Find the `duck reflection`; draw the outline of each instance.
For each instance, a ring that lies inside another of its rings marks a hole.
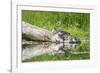
[[[74,48],[80,44],[81,43],[57,43],[43,42],[39,43],[41,42],[32,42],[32,44],[23,44],[22,47],[23,47],[22,52],[22,60],[24,60],[29,59],[33,57],[38,56],[45,54],[54,55],[59,54],[63,54],[69,50]]]

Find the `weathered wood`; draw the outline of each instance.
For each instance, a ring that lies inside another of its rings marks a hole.
[[[25,22],[22,22],[22,36],[23,38],[21,39],[26,39],[27,38],[32,41],[34,40],[35,41],[46,41],[50,42],[49,41],[58,43],[56,42],[63,42],[70,43],[68,42],[75,43],[80,43],[80,40],[76,38],[75,38],[72,36],[67,32],[65,32],[61,30],[56,30],[52,31],[52,32],[42,28],[36,26]]]
[[[44,41],[50,41],[51,39],[51,32],[45,29],[37,27],[37,26],[27,23],[23,21],[22,24],[22,36],[31,40],[35,40]]]

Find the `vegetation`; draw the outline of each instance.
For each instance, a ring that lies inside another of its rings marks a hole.
[[[58,56],[58,55],[53,56],[47,55],[47,54],[36,57],[34,57],[28,60],[23,61],[23,62],[32,61],[40,61],[55,60],[74,60],[85,59],[89,59],[90,57],[89,52],[90,48],[89,46],[90,46],[89,42],[86,41],[89,40],[90,30],[90,14],[88,13],[83,13],[67,12],[50,12],[46,11],[48,12],[40,11],[24,10],[22,10],[22,21],[24,21],[37,26],[43,28],[44,28],[51,31],[52,29],[56,27],[61,29],[65,31],[66,32],[72,33],[71,34],[71,35],[80,39],[81,39],[82,42],[80,46],[72,50],[72,52],[87,52],[89,53],[78,54],[73,54],[69,52],[68,52],[63,55]]]

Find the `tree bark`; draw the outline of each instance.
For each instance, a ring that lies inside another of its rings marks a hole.
[[[23,21],[22,24],[22,37],[27,38],[31,40],[45,41],[51,41],[51,32],[45,29],[37,27],[37,26],[27,23]]]

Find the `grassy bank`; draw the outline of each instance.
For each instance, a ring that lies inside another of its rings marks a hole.
[[[88,13],[80,13],[64,12],[50,12],[34,11],[22,10],[22,21],[24,21],[37,26],[48,30],[52,31],[52,29],[56,27],[57,28],[59,28],[66,32],[68,32],[74,37],[76,37],[82,40],[89,40],[90,28],[90,14]],[[77,54],[73,54],[70,52],[68,52],[62,55],[57,55],[51,56],[47,54],[46,54],[39,56],[31,58],[32,59],[24,60],[23,62],[41,61],[57,60],[74,60],[89,59],[90,54],[89,54],[90,47],[89,42],[82,41],[81,45],[78,47],[72,50],[72,52],[87,52],[89,53]]]

